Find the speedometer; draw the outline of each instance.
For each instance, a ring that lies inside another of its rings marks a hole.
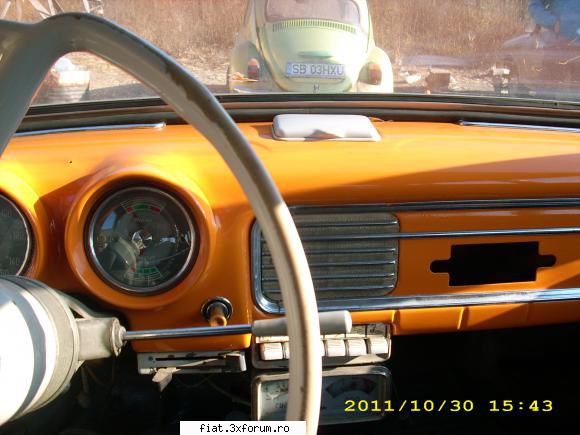
[[[382,409],[371,412],[363,411],[357,407],[351,410],[347,410],[348,403],[383,404],[390,396],[391,374],[385,366],[351,366],[323,370],[322,375],[321,407],[320,420],[320,425],[360,422],[381,419],[384,413]],[[271,421],[283,420],[286,413],[288,402],[288,383],[289,373],[265,373],[255,377],[252,383],[252,412],[254,420]]]
[[[28,265],[31,255],[31,248],[32,242],[28,223],[26,219],[16,206],[4,196],[0,195],[0,275],[18,275],[22,274]]]
[[[88,231],[88,246],[90,261],[101,276],[113,286],[128,292],[147,295],[167,290],[177,283],[190,270],[196,251],[196,233],[193,220],[183,205],[173,196],[159,189],[148,187],[127,188],[112,195],[99,205],[90,220]]]

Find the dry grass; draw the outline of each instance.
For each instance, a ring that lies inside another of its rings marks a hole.
[[[230,47],[241,24],[247,1],[243,0],[104,0],[105,17],[114,21],[136,33],[175,56],[179,57],[194,52],[202,53],[212,49],[224,50]],[[20,0],[22,5],[22,21],[38,21],[40,17],[27,0]],[[82,0],[58,0],[66,11],[82,11]],[[8,19],[16,19],[17,8],[11,7],[7,16]],[[0,0],[1,7],[4,0]]]
[[[373,22],[376,44],[387,51],[392,58],[397,59],[401,56],[419,54],[462,55],[467,56],[497,48],[508,38],[523,32],[527,0],[370,0],[369,4]]]
[[[108,0],[105,6],[105,14],[113,20],[137,33],[177,57],[198,53],[203,56],[209,51],[229,50],[233,43],[235,35],[241,24],[246,4],[245,0]]]
[[[493,49],[508,37],[521,32],[526,14],[525,10],[526,0],[369,0],[376,42],[395,59],[408,54],[433,54],[466,55],[477,51]],[[193,56],[197,53],[205,57],[207,53],[229,51],[240,26],[246,6],[246,0],[105,0],[105,16],[141,35],[176,57]],[[26,1],[23,5],[23,16],[25,20],[37,20],[38,16]],[[59,0],[66,10],[80,10],[81,0]],[[11,8],[9,18],[14,18],[15,8]]]

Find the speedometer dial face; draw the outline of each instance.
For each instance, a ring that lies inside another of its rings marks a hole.
[[[382,411],[368,412],[356,409],[345,412],[345,404],[350,401],[369,404],[376,403],[383,404],[388,394],[390,382],[390,374],[387,369],[381,366],[361,366],[359,367],[346,367],[328,370],[323,370],[322,379],[321,402],[320,424],[337,424],[345,422],[365,421],[382,418]],[[288,382],[289,374],[263,374],[255,378],[253,385],[253,417],[258,420],[283,420],[287,409],[288,399]]]
[[[141,294],[149,294],[167,290],[185,275],[193,263],[196,244],[196,232],[190,215],[176,198],[158,189],[146,187],[136,187],[122,190],[105,200],[94,213],[90,222],[88,239],[89,255],[91,261],[103,278],[116,287],[126,291]]]
[[[28,265],[31,253],[31,238],[28,224],[24,216],[12,202],[0,194],[0,275],[18,275],[22,274]]]

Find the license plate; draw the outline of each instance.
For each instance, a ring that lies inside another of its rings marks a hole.
[[[306,63],[288,62],[286,66],[286,74],[288,77],[319,78],[341,79],[345,77],[344,69],[344,65],[339,64],[319,63]]]

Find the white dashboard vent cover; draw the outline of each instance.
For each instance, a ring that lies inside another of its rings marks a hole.
[[[275,116],[272,127],[273,137],[278,140],[293,141],[377,141],[381,139],[378,132],[368,117],[359,115],[335,115],[313,114],[284,114]]]

